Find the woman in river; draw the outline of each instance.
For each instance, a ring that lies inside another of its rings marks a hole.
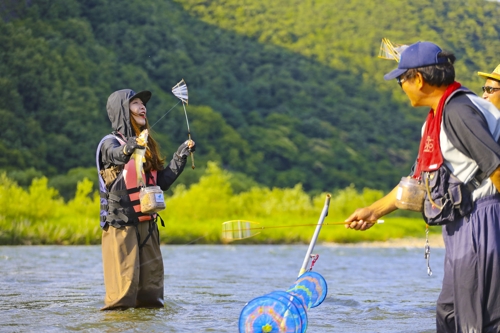
[[[135,92],[129,89],[112,92],[107,101],[107,111],[113,130],[112,134],[105,136],[98,145],[96,156],[100,184],[101,206],[102,250],[104,277],[106,292],[103,310],[116,309],[124,309],[132,307],[163,307],[164,303],[163,299],[164,291],[163,286],[164,274],[163,261],[159,244],[159,232],[157,224],[158,214],[142,214],[138,197],[140,189],[136,175],[136,168],[131,156],[137,149],[146,149],[145,156],[143,182],[148,186],[158,186],[164,191],[168,189],[183,171],[188,155],[195,150],[195,143],[191,139],[181,144],[168,165],[164,167],[164,161],[161,157],[158,144],[149,133],[146,147],[139,145],[136,139],[143,130],[149,129],[146,105],[152,94],[148,91]]]

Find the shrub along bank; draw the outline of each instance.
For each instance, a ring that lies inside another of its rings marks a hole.
[[[234,175],[221,169],[214,163],[208,163],[206,171],[199,181],[188,188],[182,184],[174,187],[171,195],[166,196],[166,210],[160,213],[165,223],[165,228],[160,227],[161,242],[168,244],[219,244],[225,242],[221,238],[222,222],[238,219],[257,222],[264,227],[261,233],[253,237],[235,242],[239,244],[309,243],[314,231],[314,226],[295,226],[302,224],[317,224],[327,193],[311,196],[305,192],[300,184],[292,188],[271,188],[255,186],[234,194],[231,181]],[[35,244],[58,244],[65,245],[88,244],[100,244],[101,234],[99,224],[99,195],[93,189],[93,182],[87,179],[79,182],[74,198],[65,202],[56,190],[48,186],[48,179],[44,177],[33,180],[28,189],[24,189],[3,174],[0,177],[0,245]],[[363,241],[382,241],[390,239],[406,237],[421,237],[425,231],[425,223],[416,215],[393,214],[386,218],[384,224],[377,225],[365,232],[358,232],[347,230],[342,226],[324,226],[319,237],[319,242],[330,242],[349,243]],[[381,191],[366,189],[359,191],[351,186],[332,194],[329,213],[324,223],[342,222],[355,208],[366,205],[383,196]],[[431,231],[438,233],[438,229]]]

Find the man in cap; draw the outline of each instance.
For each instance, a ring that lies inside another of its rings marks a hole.
[[[416,42],[403,51],[397,68],[384,76],[386,80],[396,79],[401,88],[407,96],[412,106],[422,106],[431,108],[423,127],[421,142],[417,159],[410,176],[418,180],[432,172],[439,172],[446,169],[467,186],[470,192],[464,192],[464,201],[473,202],[463,213],[457,210],[455,217],[442,221],[442,231],[446,249],[442,290],[437,301],[436,316],[437,332],[500,332],[500,146],[496,143],[500,133],[500,112],[490,103],[480,98],[455,81],[454,55],[443,51],[435,44],[428,42]],[[357,209],[346,221],[346,228],[365,230],[373,226],[377,219],[397,209],[397,201],[402,198],[397,185],[388,195],[366,207]],[[424,209],[424,220],[429,223],[430,218]],[[454,202],[462,208],[462,203]]]
[[[482,97],[489,101],[493,104],[500,110],[500,66],[499,64],[491,74],[482,72],[478,72],[478,75],[486,79],[485,85],[482,87],[483,93]]]

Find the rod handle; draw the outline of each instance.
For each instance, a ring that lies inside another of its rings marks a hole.
[[[191,164],[192,169],[195,169],[194,159],[194,155],[193,152],[190,152]]]
[[[192,169],[195,169],[194,159],[194,155],[193,152],[190,151],[191,165]],[[189,131],[188,134],[188,140],[191,141],[191,135]]]

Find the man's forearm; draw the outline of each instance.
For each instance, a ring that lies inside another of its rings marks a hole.
[[[378,200],[369,206],[369,209],[371,209],[375,215],[379,217],[384,216],[392,212],[397,209],[396,204],[395,206],[396,200],[396,196],[398,188],[398,184],[392,191],[382,198]]]

